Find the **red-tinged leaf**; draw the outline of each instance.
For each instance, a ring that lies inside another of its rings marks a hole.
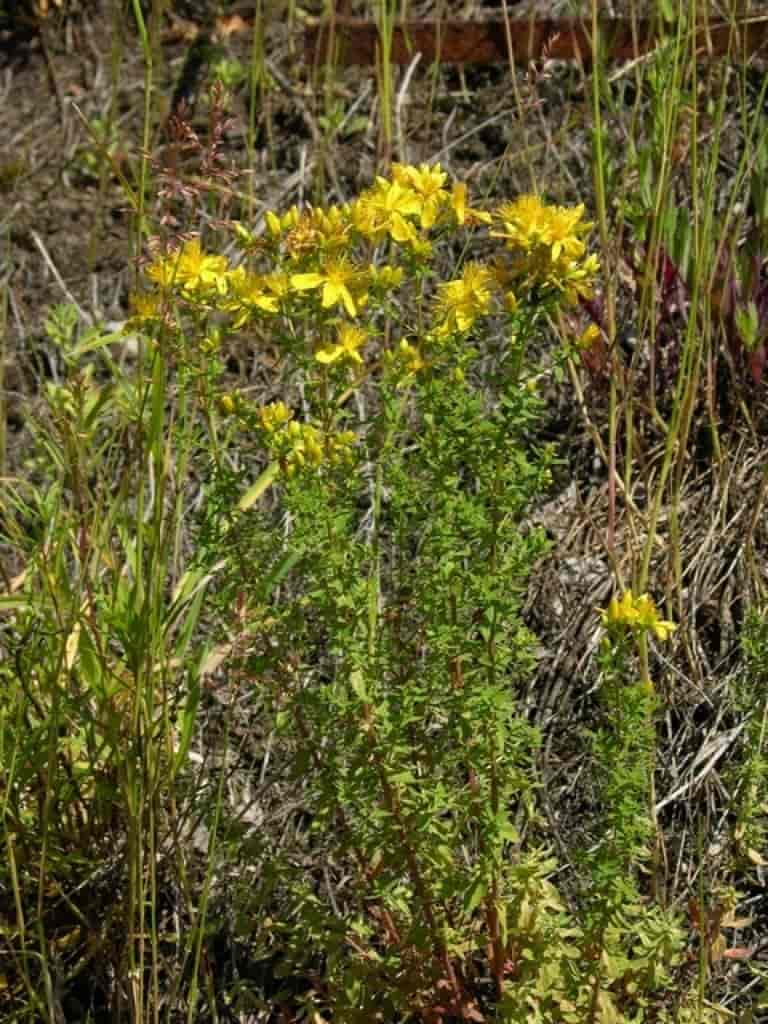
[[[734,947],[723,951],[723,957],[734,960],[746,960],[750,959],[755,950],[744,947]]]
[[[602,298],[597,296],[590,299],[582,297],[580,301],[581,307],[587,312],[591,319],[598,327],[603,328],[605,327],[604,304]]]
[[[749,353],[748,358],[748,364],[749,370],[755,384],[759,385],[762,378],[767,356],[765,345],[761,345],[753,352]]]
[[[700,906],[697,900],[693,898],[689,898],[688,903],[688,908],[692,926],[699,932],[701,929],[701,911]]]
[[[661,246],[658,274],[659,282],[661,286],[661,301],[663,312],[667,315],[681,310],[685,303],[686,289],[678,267],[671,258],[665,248]]]
[[[666,249],[662,247],[660,254],[659,274],[664,294],[668,293],[677,281],[679,275],[675,264],[667,253]]]
[[[601,378],[608,375],[610,363],[608,349],[604,339],[601,335],[590,348],[580,352],[582,363],[593,378]]]

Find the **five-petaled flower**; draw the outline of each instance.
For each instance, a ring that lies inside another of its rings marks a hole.
[[[496,280],[494,273],[488,267],[476,262],[470,262],[464,267],[461,278],[443,284],[439,288],[436,304],[438,317],[441,321],[437,329],[439,335],[468,331],[478,317],[489,312]]]
[[[419,168],[395,163],[392,168],[393,181],[416,192],[421,208],[419,212],[421,228],[428,229],[432,228],[448,199],[448,192],[443,188],[448,177],[438,164],[431,166],[423,163]]]
[[[322,308],[329,308],[335,305],[342,305],[349,316],[356,317],[359,305],[364,305],[369,275],[355,266],[347,259],[342,257],[328,262],[320,271],[294,274],[290,278],[291,287],[298,291],[322,288]]]
[[[367,332],[361,328],[345,322],[340,325],[337,331],[337,339],[336,343],[324,346],[315,353],[315,358],[319,363],[328,364],[341,360],[362,364],[363,360],[358,350],[364,345],[368,338]]]

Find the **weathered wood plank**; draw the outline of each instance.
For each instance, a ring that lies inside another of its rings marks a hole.
[[[390,58],[394,64],[408,64],[419,51],[425,64],[436,62],[447,64],[495,64],[512,62],[522,64],[547,58],[562,60],[590,60],[593,51],[591,25],[587,22],[568,19],[505,20],[494,18],[481,21],[412,21],[394,26]],[[375,63],[379,42],[378,26],[370,20],[336,16],[332,21],[322,21],[309,26],[305,32],[305,59],[309,62],[370,65]],[[768,15],[741,21],[736,24],[720,21],[711,22],[697,30],[696,53],[703,60],[731,55],[736,60],[759,54],[768,55]],[[650,51],[659,45],[659,34],[652,21],[602,20],[599,31],[605,55],[611,62],[632,59]]]

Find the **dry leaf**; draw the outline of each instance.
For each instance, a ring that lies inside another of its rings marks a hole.
[[[227,38],[232,34],[243,33],[250,30],[247,22],[238,14],[218,18],[216,22],[216,32],[220,37]]]

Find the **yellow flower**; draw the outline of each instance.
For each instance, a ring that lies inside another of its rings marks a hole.
[[[666,641],[677,628],[677,625],[673,622],[669,620],[663,620],[659,619],[653,624],[652,628],[657,637],[662,641]]]
[[[267,211],[265,215],[265,222],[268,233],[274,238],[278,238],[282,232],[282,226],[279,217],[272,211]]]
[[[337,343],[318,350],[315,355],[317,361],[324,364],[329,364],[341,359],[359,364],[364,362],[358,350],[367,340],[367,334],[365,330],[348,323],[342,323],[337,332]]]
[[[436,303],[437,313],[442,322],[438,328],[438,333],[447,334],[455,331],[464,332],[471,328],[478,316],[489,312],[492,298],[492,287],[495,281],[494,273],[487,267],[479,263],[472,262],[465,265],[461,278],[440,285]]]
[[[429,229],[434,225],[441,210],[449,197],[444,187],[447,177],[438,163],[433,166],[423,163],[419,168],[400,164],[394,164],[392,170],[393,179],[397,184],[413,190],[420,200],[420,224],[423,229]]]
[[[297,471],[309,468],[319,468],[325,461],[334,464],[351,459],[355,436],[350,430],[333,433],[324,433],[312,424],[301,424],[293,420],[278,438],[280,454],[279,458],[281,466],[288,477],[292,477]]]
[[[508,277],[518,285],[529,288],[539,286],[562,293],[567,302],[574,303],[581,297],[589,297],[592,293],[593,280],[600,266],[596,256],[587,256],[584,236],[593,225],[583,220],[584,204],[571,208],[545,205],[536,195],[525,195],[512,202],[504,203],[495,211],[494,218],[496,229],[491,231],[492,236],[506,239],[506,248],[512,252],[506,272]]]
[[[383,290],[393,290],[401,285],[403,278],[403,269],[400,267],[395,267],[386,263],[383,267],[370,266],[370,279],[371,287],[379,288]]]
[[[584,350],[589,350],[601,337],[600,328],[593,323],[588,325],[576,341],[577,348]]]
[[[403,338],[401,340],[396,351],[397,356],[404,365],[409,373],[415,373],[424,368],[425,364],[418,349]]]
[[[130,296],[131,315],[125,326],[125,331],[141,330],[143,327],[165,321],[167,317],[167,312],[163,307],[162,297],[158,293],[148,292],[134,293]]]
[[[451,205],[458,224],[462,226],[466,224],[491,223],[492,218],[489,213],[470,208],[467,204],[468,189],[465,183],[454,183],[452,190]]]
[[[581,222],[584,211],[584,205],[580,204],[570,209],[558,206],[548,207],[548,215],[549,243],[554,261],[559,260],[562,255],[569,259],[578,259],[584,254],[585,244],[579,235],[588,233],[592,226],[591,222]]]
[[[583,262],[573,261],[559,274],[558,286],[562,288],[566,301],[572,305],[576,304],[580,298],[591,298],[594,293],[594,280],[600,268],[599,258],[594,254],[590,254]]]
[[[238,329],[244,325],[255,312],[275,314],[280,309],[279,299],[265,277],[247,271],[242,265],[228,273],[228,296],[223,305],[224,309],[234,314],[233,326]]]
[[[635,605],[638,622],[641,628],[650,629],[662,641],[666,640],[676,628],[676,624],[670,621],[661,619],[654,602],[646,593],[636,599]]]
[[[247,272],[244,267],[239,267],[229,273],[229,283],[231,296],[233,301],[227,304],[227,308],[237,308],[258,309],[264,312],[275,313],[279,311],[279,303],[277,297],[270,293],[263,276]]]
[[[291,284],[290,275],[284,272],[275,271],[264,275],[261,279],[263,286],[278,299],[283,299],[291,292]]]
[[[329,249],[346,247],[349,243],[349,234],[351,226],[350,212],[348,206],[341,207],[334,205],[326,209],[316,209],[312,211],[313,220],[322,242],[323,247]]]
[[[601,612],[602,620],[604,625],[608,626],[616,624],[627,624],[632,625],[636,623],[636,612],[634,604],[634,598],[631,590],[626,590],[620,599],[614,596],[609,603],[608,609]]]
[[[310,424],[301,424],[293,420],[287,427],[283,436],[287,441],[286,449],[283,458],[288,476],[292,475],[294,471],[307,465],[314,466],[319,466],[323,459],[323,436],[317,428]]]
[[[351,431],[341,431],[334,434],[325,435],[327,459],[333,464],[343,461],[350,461],[353,455],[352,448],[356,439],[355,434]]]
[[[421,238],[415,226],[409,221],[397,214],[395,214],[392,219],[390,226],[390,236],[396,242],[402,245],[408,245],[418,253],[425,254],[429,254],[430,249],[429,244],[426,240]]]
[[[349,235],[351,227],[350,215],[347,207],[331,206],[327,210],[311,207],[302,213],[296,222],[285,233],[284,244],[287,253],[296,259],[304,254],[322,251],[342,250],[349,245]],[[273,218],[269,223],[269,230],[273,237],[278,229],[277,218]]]
[[[259,416],[266,432],[270,434],[274,434],[291,421],[294,414],[287,407],[284,402],[280,400],[263,407],[259,411]]]
[[[300,259],[303,255],[314,253],[320,249],[320,236],[309,217],[303,216],[299,223],[285,235],[284,245],[287,252],[293,259]]]
[[[660,615],[652,598],[645,594],[635,597],[631,589],[624,592],[620,598],[614,596],[611,600],[607,609],[601,611],[602,624],[608,628],[618,625],[623,625],[633,629],[650,630],[662,641],[666,641],[677,627],[675,623],[661,619]]]
[[[161,288],[164,289],[171,287],[174,283],[176,279],[177,263],[176,253],[171,253],[164,257],[158,257],[144,269],[147,277]]]
[[[199,239],[193,239],[184,243],[178,251],[156,261],[147,268],[147,276],[163,287],[176,286],[188,294],[198,294],[215,291],[223,295],[227,289],[229,270],[226,258],[222,256],[206,255],[202,250]]]
[[[531,250],[541,246],[549,247],[551,261],[556,262],[562,257],[571,260],[580,259],[585,250],[585,243],[580,236],[587,233],[592,227],[591,223],[582,221],[584,210],[583,204],[570,208],[546,205],[536,195],[525,195],[510,203],[502,204],[495,213],[501,224],[500,229],[492,232],[492,236],[505,238],[509,247]]]
[[[555,263],[563,255],[570,259],[577,259],[584,253],[584,242],[579,236],[588,232],[592,225],[580,222],[584,211],[583,203],[573,208],[545,205],[537,195],[525,195],[512,202],[502,204],[496,212],[496,219],[501,222],[499,229],[491,232],[492,236],[506,238],[508,246],[527,250],[546,245],[551,251],[551,258]]]
[[[357,316],[357,303],[363,305],[367,297],[363,285],[368,283],[368,275],[352,265],[344,258],[330,261],[321,272],[300,273],[291,275],[290,280],[291,287],[299,291],[322,288],[322,308],[329,308],[335,305],[342,305],[350,317]],[[358,294],[353,298],[353,290]]]
[[[284,232],[295,228],[299,221],[301,216],[297,206],[293,205],[286,213],[279,217],[272,211],[268,211],[265,215],[265,220],[267,231],[273,239],[279,238]]]
[[[351,208],[352,221],[359,232],[375,241],[379,241],[389,233],[396,241],[401,239],[395,236],[407,235],[409,231],[404,218],[411,216],[420,216],[422,203],[419,197],[412,188],[403,185],[396,181],[391,182],[382,177],[377,177],[375,186],[363,192]]]

